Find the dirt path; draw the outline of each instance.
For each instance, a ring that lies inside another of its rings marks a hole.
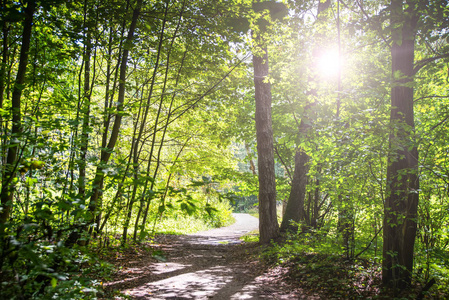
[[[256,258],[250,254],[258,250],[257,245],[242,243],[238,238],[258,228],[258,219],[246,214],[234,214],[236,222],[231,226],[184,236],[165,236],[158,242],[167,259],[166,261],[157,261],[153,258],[143,255],[127,263],[117,275],[113,282],[105,283],[106,290],[118,290],[134,299],[231,299],[300,299],[299,295],[289,291],[287,286],[283,285],[281,281],[277,282],[275,277],[280,277],[272,269],[268,275]]]

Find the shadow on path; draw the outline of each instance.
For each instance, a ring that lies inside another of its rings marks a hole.
[[[258,219],[246,214],[234,214],[236,222],[231,226],[184,236],[165,236],[161,244],[161,248],[167,256],[167,262],[155,262],[149,259],[141,261],[132,267],[123,269],[121,279],[114,282],[105,283],[106,290],[119,290],[133,299],[224,299],[299,299],[288,293],[280,294],[278,288],[268,285],[263,279],[263,271],[258,264],[256,259],[247,254],[255,253],[258,249],[256,244],[243,244],[238,238],[258,228]]]

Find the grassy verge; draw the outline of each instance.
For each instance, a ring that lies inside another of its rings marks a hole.
[[[309,234],[286,235],[278,244],[274,243],[263,252],[261,258],[266,264],[283,269],[284,280],[294,287],[308,295],[319,295],[324,299],[449,299],[449,291],[445,284],[446,279],[442,278],[427,292],[424,287],[428,281],[421,273],[414,274],[411,289],[401,291],[382,288],[382,270],[381,263],[377,257],[371,256],[347,259],[338,244],[335,244],[336,237],[331,234],[327,236],[319,233]]]

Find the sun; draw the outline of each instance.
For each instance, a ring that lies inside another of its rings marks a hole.
[[[342,59],[339,53],[338,49],[328,49],[330,50],[325,50],[321,52],[318,58],[317,64],[318,70],[320,74],[326,77],[334,77],[338,76],[342,66]]]

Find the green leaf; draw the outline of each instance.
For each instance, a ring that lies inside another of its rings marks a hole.
[[[51,280],[51,284],[54,289],[57,285],[57,281],[58,282],[56,278],[53,277]]]

